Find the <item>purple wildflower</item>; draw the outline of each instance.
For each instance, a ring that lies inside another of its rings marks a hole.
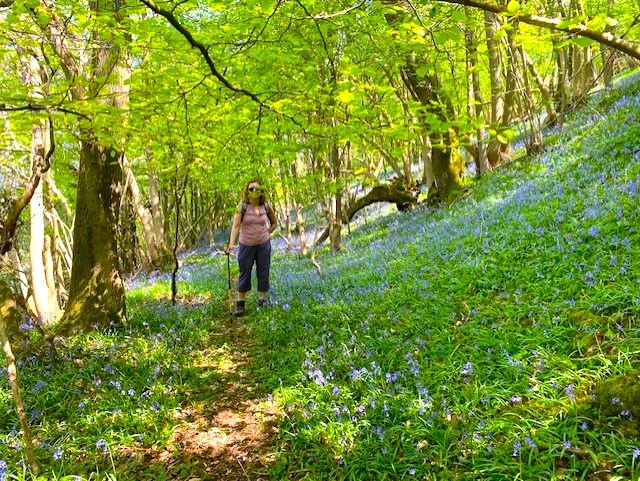
[[[514,457],[518,456],[522,447],[521,441],[517,440],[514,443],[513,447],[513,451],[512,456]]]
[[[575,395],[573,391],[574,391],[575,385],[573,384],[569,384],[566,389],[565,392],[565,393],[570,399],[575,400]]]
[[[474,370],[474,368],[473,363],[469,362],[466,362],[461,368],[461,374],[465,376],[473,374]]]

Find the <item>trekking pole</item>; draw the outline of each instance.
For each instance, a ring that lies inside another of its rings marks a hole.
[[[230,252],[227,252],[227,262],[228,284],[228,295],[229,313],[230,318],[233,314],[233,306],[231,290],[231,283],[230,262]]]

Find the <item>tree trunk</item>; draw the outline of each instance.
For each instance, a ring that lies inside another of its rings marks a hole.
[[[30,316],[34,317],[38,317],[37,309],[29,288],[29,281],[19,257],[17,250],[13,247],[7,254],[18,281],[21,293],[24,300],[24,305]]]
[[[296,228],[298,234],[300,254],[306,256],[308,252],[306,234],[305,223],[305,219],[302,210],[302,204],[294,199],[295,212]]]
[[[124,284],[121,278],[117,245],[120,200],[123,189],[121,163],[124,138],[118,130],[124,119],[114,116],[105,128],[108,140],[99,141],[100,132],[81,128],[80,137],[80,156],[73,247],[73,262],[68,300],[64,314],[59,324],[59,333],[64,334],[122,323],[126,316]],[[63,71],[73,86],[71,90],[73,98],[84,99],[94,96],[114,112],[123,115],[128,104],[129,88],[126,81],[130,74],[127,63],[129,55],[124,46],[127,39],[122,37],[117,29],[91,32],[87,41],[93,50],[84,53],[89,64],[76,57],[77,50],[70,45],[63,20],[57,13],[51,0],[41,0],[47,10],[47,23],[41,27],[48,31],[50,44],[60,58]],[[100,0],[89,2],[88,7],[90,15],[108,15],[117,23],[123,19],[121,0]]]
[[[152,268],[162,268],[166,266],[170,260],[170,254],[169,250],[164,243],[164,234],[160,237],[157,236],[158,223],[161,227],[161,222],[155,222],[152,210],[147,208],[143,203],[142,197],[138,183],[126,158],[123,164],[123,169],[128,190],[131,195],[131,203],[140,221],[147,251],[148,261]],[[158,202],[157,197],[154,202]]]
[[[35,454],[34,445],[23,400],[22,393],[19,383],[15,359],[10,342],[10,334],[11,330],[16,329],[21,317],[18,311],[11,291],[5,282],[0,280],[0,340],[6,361],[8,377],[12,392],[13,399],[21,426],[24,438],[24,450],[32,473],[38,475],[40,471],[39,463]]]
[[[449,146],[455,145],[455,134],[451,130],[445,134],[439,134],[433,138],[432,161],[433,168],[439,199],[442,202],[449,202],[462,191],[462,175],[464,167],[464,163],[461,155],[458,149],[453,149]]]
[[[360,198],[353,204],[350,207],[346,214],[346,219],[349,223],[357,212],[370,205],[381,202],[394,203],[400,211],[404,211],[417,203],[418,194],[417,190],[415,191],[407,190],[406,186],[400,182],[395,183],[375,186],[364,196]]]
[[[544,151],[544,141],[541,128],[541,124],[534,99],[526,64],[526,54],[521,44],[517,48],[518,67],[522,73],[518,78],[522,83],[519,89],[522,104],[521,113],[526,117],[529,128],[529,134],[525,141],[526,150],[528,155],[535,155]]]
[[[44,247],[43,256],[45,276],[48,292],[50,309],[52,310],[56,319],[60,317],[62,313],[58,300],[58,291],[55,278],[55,270],[52,252],[52,243],[50,235],[45,235],[44,240]]]
[[[151,215],[153,222],[154,235],[160,245],[167,246],[167,240],[164,227],[164,215],[162,207],[161,194],[160,190],[158,186],[157,172],[151,161],[150,155],[147,153],[148,176],[149,188],[149,197],[151,209]]]
[[[484,104],[481,92],[478,59],[477,39],[473,27],[467,27],[466,36],[467,57],[470,75],[469,84],[469,104],[475,107],[469,113],[471,117],[475,116],[478,122],[484,118],[483,104]],[[477,154],[475,158],[479,177],[489,172],[490,166],[487,159],[485,143],[485,126],[480,124],[476,131]],[[473,14],[470,8],[466,7],[467,15],[471,19]]]
[[[426,134],[421,136],[422,144],[420,155],[423,165],[422,179],[421,184],[425,186],[429,189],[431,189],[435,182],[435,175],[433,170],[432,157],[432,147],[431,138]]]
[[[43,181],[38,184],[30,203],[30,249],[31,281],[33,296],[38,314],[39,321],[45,325],[49,325],[55,322],[55,312],[49,304],[49,290],[46,280],[45,269],[43,260],[44,248],[44,233],[45,229],[44,214],[43,189]],[[34,151],[31,155],[35,156],[42,155],[38,152],[43,151],[42,138],[43,134],[39,126],[35,126],[33,135]],[[34,160],[32,164],[38,162],[40,160]]]
[[[524,49],[522,50],[525,63],[531,76],[535,79],[541,94],[541,101],[544,105],[546,110],[547,116],[545,120],[545,125],[554,125],[557,119],[557,114],[552,99],[552,93],[549,87],[545,84],[544,80],[537,70],[534,63]]]
[[[500,53],[499,43],[495,38],[498,27],[498,16],[494,13],[485,11],[484,14],[487,49],[490,79],[491,99],[491,114],[489,122],[494,123],[501,121],[503,114],[504,107],[503,88],[503,83],[501,71],[501,65],[502,65]]]
[[[339,151],[339,147],[336,143],[332,143],[330,151],[330,164],[332,173],[332,177],[335,187],[335,192],[331,194],[329,214],[329,222],[330,228],[329,232],[330,242],[330,251],[335,254],[341,250],[342,204],[341,169],[341,157]]]
[[[417,54],[408,55],[404,64],[401,68],[401,75],[403,82],[413,99],[421,104],[426,111],[435,115],[445,125],[455,119],[455,112],[451,101],[441,89],[437,74],[418,75]],[[432,146],[432,161],[436,182],[436,187],[441,200],[445,201],[455,192],[462,190],[462,171],[458,171],[458,166],[454,164],[460,152],[450,144],[444,143],[451,135],[446,132],[436,132],[432,139],[433,141],[437,135],[438,139]],[[401,9],[405,7],[400,0],[382,0],[382,3],[396,8],[395,13],[386,14],[386,20],[389,25],[396,25],[405,14]],[[429,131],[428,121],[426,116],[424,122],[425,131]],[[429,62],[424,54],[421,58],[422,63]]]
[[[60,322],[60,329],[63,334],[122,323],[126,315],[124,285],[120,275],[119,261],[116,240],[122,182],[122,175],[119,160],[122,154],[110,147],[104,147],[86,138],[81,141],[80,162],[76,208],[76,217],[73,242],[74,246],[73,262],[69,294],[65,312]]]

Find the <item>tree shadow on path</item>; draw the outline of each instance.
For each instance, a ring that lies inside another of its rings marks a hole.
[[[220,312],[220,306],[214,306],[211,315],[211,341],[201,354],[199,361],[189,368],[196,370],[200,383],[187,385],[186,400],[173,415],[175,423],[168,446],[161,450],[149,450],[142,453],[124,453],[130,462],[135,459],[144,466],[135,479],[174,480],[184,480],[265,481],[269,479],[268,468],[274,462],[277,440],[277,422],[275,409],[258,383],[258,379],[252,369],[253,360],[251,354],[256,342],[250,327],[242,319],[230,319],[228,313]]]

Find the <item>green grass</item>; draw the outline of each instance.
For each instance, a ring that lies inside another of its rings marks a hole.
[[[252,337],[250,375],[256,384],[256,397],[272,397],[279,413],[278,447],[267,477],[274,479],[339,480],[355,479],[506,480],[634,479],[638,474],[640,400],[602,382],[638,372],[640,300],[640,83],[630,82],[608,96],[594,97],[587,108],[575,113],[555,139],[553,148],[537,159],[522,159],[470,185],[471,193],[448,208],[388,214],[353,228],[340,255],[317,252],[326,276],[320,278],[309,261],[293,255],[274,256],[272,307],[245,318]],[[185,406],[213,404],[222,393],[222,367],[233,354],[234,342],[222,335],[227,309],[226,257],[201,256],[183,269],[180,306],[171,307],[167,280],[144,281],[129,291],[129,324],[122,330],[96,333],[68,340],[57,360],[45,349],[21,359],[20,374],[46,480],[75,475],[90,479],[189,479],[193,460],[168,465],[124,453],[174,451],[170,435],[185,420],[179,415]],[[5,374],[0,381],[0,460],[6,460],[10,479],[27,479]]]

